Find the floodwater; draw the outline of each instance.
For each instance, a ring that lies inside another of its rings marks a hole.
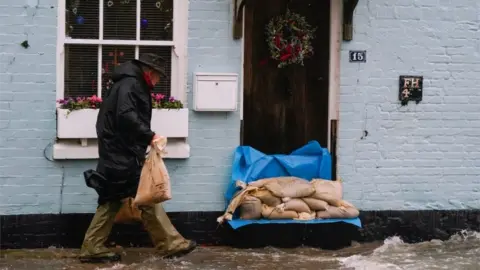
[[[225,247],[200,247],[192,253],[182,258],[173,260],[164,260],[157,258],[151,249],[120,249],[123,254],[123,263],[94,265],[78,263],[75,257],[78,250],[57,249],[53,248],[38,250],[0,250],[0,270],[29,270],[33,269],[56,270],[70,269],[81,270],[154,270],[158,269],[211,270],[227,270],[231,269],[242,270],[285,270],[289,269],[302,270],[325,270],[329,269],[358,270],[435,270],[439,269],[460,270],[480,270],[480,233],[463,231],[446,241],[435,240],[414,244],[406,244],[398,237],[391,237],[380,243],[354,244],[350,247],[336,251],[327,251],[310,248],[280,249],[271,247],[262,249],[236,249]]]

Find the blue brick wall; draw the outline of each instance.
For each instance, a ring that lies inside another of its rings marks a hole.
[[[95,166],[95,161],[75,161],[51,162],[44,157],[51,157],[51,145],[56,135],[55,104],[56,75],[56,32],[57,0],[1,0],[0,5],[0,214],[60,213],[94,212],[96,205],[96,193],[85,186],[81,172]],[[174,200],[165,204],[168,211],[203,211],[220,210],[224,208],[223,194],[229,175],[233,150],[239,144],[239,113],[190,113],[190,132],[191,158],[187,160],[166,160],[173,183]],[[240,42],[234,41],[231,36],[232,0],[190,0],[189,21],[188,68],[188,97],[191,105],[192,72],[240,72],[241,58]],[[19,44],[27,39],[31,47],[25,50]]]
[[[354,17],[355,34],[352,41],[342,43],[339,139],[338,143],[339,161],[339,173],[345,182],[345,197],[363,209],[385,210],[390,209],[451,209],[480,208],[480,6],[480,1],[474,0],[445,1],[441,0],[372,0],[359,2]],[[424,93],[423,102],[402,107],[398,103],[398,75],[424,75]],[[348,63],[348,50],[367,50],[367,63],[361,64]],[[362,140],[364,130],[368,131],[368,136]]]
[[[371,0],[359,2],[354,19],[355,31],[353,41],[342,43],[340,107],[339,158],[339,175],[345,180],[345,197],[363,209],[447,209],[480,208],[480,172],[478,159],[480,155],[480,94],[480,1],[472,0]],[[85,187],[81,174],[84,170],[96,166],[94,161],[51,162],[44,158],[51,155],[49,146],[55,137],[55,57],[57,0],[2,0],[0,4],[0,214],[94,212],[96,197],[94,191]],[[174,199],[165,206],[170,211],[219,210],[223,208],[223,192],[229,175],[232,151],[239,143],[239,113],[197,113],[191,112],[190,132],[191,158],[187,160],[168,160],[167,164],[173,180]],[[189,19],[188,79],[189,101],[191,105],[192,72],[240,72],[241,54],[240,43],[231,39],[231,0],[191,0]],[[398,75],[424,75],[424,99],[422,103],[401,107],[398,102]],[[348,62],[348,50],[367,50],[367,64],[353,64]],[[32,46],[25,50],[18,44],[27,39]],[[365,129],[369,135],[362,139]]]

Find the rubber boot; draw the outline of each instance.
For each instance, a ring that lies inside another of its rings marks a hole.
[[[157,205],[156,207],[142,207],[142,217],[145,228],[148,232],[158,253],[165,258],[171,258],[183,256],[189,253],[195,249],[197,245],[194,241],[186,240],[175,228],[168,217],[165,211],[161,205]]]
[[[88,263],[98,263],[119,261],[121,259],[121,255],[110,251],[104,244],[107,240],[113,226],[115,217],[122,204],[119,200],[118,202],[108,202],[99,206],[98,207],[85,236],[81,249],[79,258],[81,262]]]

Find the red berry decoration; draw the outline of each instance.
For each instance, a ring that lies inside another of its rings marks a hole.
[[[287,10],[287,11],[284,15],[272,18],[266,27],[266,40],[269,47],[270,57],[272,59],[278,61],[278,67],[281,68],[293,64],[297,64],[304,65],[303,60],[313,55],[313,48],[311,42],[314,37],[315,28],[314,28],[306,21],[305,17]]]

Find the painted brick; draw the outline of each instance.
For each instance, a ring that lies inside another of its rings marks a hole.
[[[480,187],[480,163],[477,158],[480,154],[479,104],[480,64],[480,2],[472,0],[446,1],[429,0],[359,1],[354,17],[355,31],[352,41],[342,43],[341,60],[341,87],[339,115],[340,119],[338,148],[339,162],[338,171],[345,183],[345,198],[365,210],[418,209],[457,209],[480,208],[478,199]],[[424,100],[419,105],[412,103],[402,108],[398,101],[398,79],[399,75],[424,75]],[[348,50],[368,50],[368,63],[356,64],[348,63]],[[362,139],[364,129],[368,131],[368,136]]]
[[[97,193],[85,186],[82,174],[84,170],[96,167],[95,161],[48,161],[44,156],[44,149],[48,157],[52,156],[50,145],[54,140],[56,133],[55,104],[56,74],[56,30],[57,0],[3,0],[0,4],[0,191],[0,214],[55,213],[93,212],[96,207]],[[174,200],[165,204],[168,211],[207,211],[222,210],[224,206],[223,196],[230,173],[233,150],[239,143],[240,129],[239,112],[229,113],[200,113],[190,112],[190,142],[192,157],[187,160],[166,160],[173,183]],[[234,41],[231,36],[232,22],[232,4],[230,0],[190,0],[189,20],[188,69],[188,102],[192,104],[192,77],[194,72],[240,72],[241,58],[240,42]],[[28,39],[31,48],[25,49],[18,44]]]
[[[363,209],[429,209],[480,208],[478,195],[480,188],[478,161],[480,155],[478,91],[480,66],[480,2],[472,0],[445,1],[441,0],[374,0],[359,2],[355,15],[355,32],[353,41],[342,45],[340,109],[339,156],[339,173],[345,182],[345,197]],[[56,123],[54,110],[55,88],[56,0],[34,0],[20,1],[4,0],[0,5],[0,183],[3,194],[0,198],[0,214],[92,212],[95,208],[96,197],[94,191],[85,187],[81,171],[96,166],[94,161],[51,162],[44,159],[44,149],[54,140]],[[175,199],[165,205],[168,211],[196,211],[221,210],[223,206],[223,194],[230,171],[232,153],[239,140],[239,113],[200,113],[190,112],[190,139],[192,157],[187,160],[168,160],[167,165],[172,176]],[[191,105],[192,72],[239,72],[241,60],[240,43],[231,39],[231,1],[190,0],[188,61],[188,100]],[[423,103],[400,108],[397,99],[398,76],[402,74],[419,74],[425,76],[425,94]],[[348,64],[349,49],[368,49],[368,62],[364,64]],[[32,46],[25,50],[18,44],[27,38]],[[33,196],[24,195],[31,189],[37,190]],[[13,194],[18,186],[26,188],[19,193]],[[362,140],[363,130],[369,130],[369,135]]]

